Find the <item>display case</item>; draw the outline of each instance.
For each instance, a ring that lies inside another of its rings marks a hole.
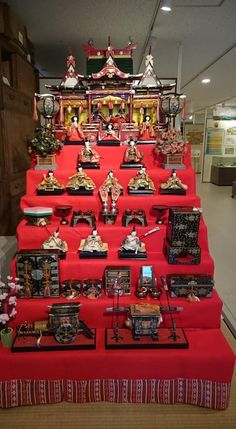
[[[211,183],[218,185],[222,185],[231,186],[234,180],[235,182],[236,178],[236,157],[224,157],[216,156],[212,158],[211,175]]]

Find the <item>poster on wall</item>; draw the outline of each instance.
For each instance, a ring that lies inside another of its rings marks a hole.
[[[222,149],[224,142],[225,135],[225,131],[224,128],[207,128],[206,133],[206,137],[205,154],[208,155],[218,155],[218,156],[222,155]]]
[[[213,119],[216,120],[229,120],[236,119],[236,106],[224,106],[217,105],[219,106],[216,106],[213,112]]]
[[[201,145],[203,144],[204,130],[204,125],[202,124],[186,124],[185,127],[185,137],[190,145]]]
[[[206,118],[205,129],[206,129],[204,143],[204,147],[202,169],[202,182],[210,182],[211,178],[211,169],[213,156],[218,156],[225,157],[225,161],[231,158],[236,156],[236,120],[216,120],[212,118]]]
[[[234,147],[226,146],[224,149],[224,155],[230,156],[234,156],[235,152],[235,148]]]
[[[236,127],[234,126],[231,127],[226,127],[225,146],[236,146]]]

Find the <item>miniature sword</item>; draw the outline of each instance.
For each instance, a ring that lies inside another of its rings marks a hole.
[[[144,234],[139,237],[141,239],[155,232],[160,230],[160,227],[156,227],[148,231]]]

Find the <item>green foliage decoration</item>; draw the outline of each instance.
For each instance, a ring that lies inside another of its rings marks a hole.
[[[52,125],[48,124],[35,129],[35,137],[31,140],[28,143],[28,153],[33,157],[36,155],[43,157],[45,157],[49,155],[51,155],[57,152],[62,148],[63,144],[63,143],[58,140],[55,135],[55,132]]]

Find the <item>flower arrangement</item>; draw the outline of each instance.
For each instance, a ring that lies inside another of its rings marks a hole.
[[[49,122],[49,124],[39,127],[41,128],[36,128],[35,133],[35,137],[31,140],[29,141],[28,146],[28,153],[33,157],[36,155],[43,157],[54,154],[55,153],[61,149],[63,145],[63,143],[58,140],[55,135],[55,132],[52,125]]]
[[[182,136],[181,132],[174,129],[170,129],[166,132],[162,132],[157,142],[156,148],[156,153],[165,155],[172,154],[185,154],[187,150],[187,144],[184,140]]]
[[[0,280],[0,325],[2,325],[3,330],[5,334],[10,331],[10,327],[8,326],[8,322],[16,316],[17,312],[16,310],[17,298],[18,293],[21,287],[18,283],[19,279],[16,277],[14,278],[8,275],[7,280],[7,284]]]

